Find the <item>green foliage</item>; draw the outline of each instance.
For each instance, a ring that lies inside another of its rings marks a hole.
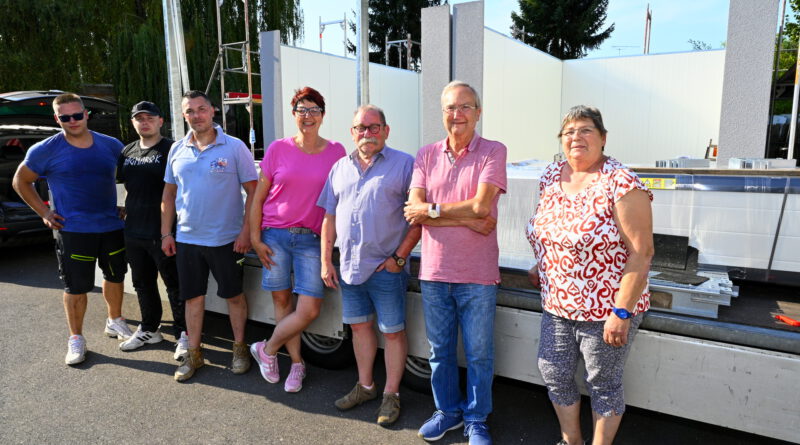
[[[712,49],[711,45],[703,41],[691,39],[689,39],[688,42],[692,47],[692,50],[695,51],[709,50]]]
[[[59,89],[80,92],[83,84],[112,84],[121,108],[120,117],[123,139],[132,135],[127,112],[139,100],[150,100],[158,104],[164,113],[169,114],[162,0],[83,0],[71,2],[60,0],[0,0],[0,9],[5,13],[0,25],[0,57],[4,67],[0,82],[0,91]],[[218,51],[215,0],[180,0],[190,83],[192,88],[206,90]],[[257,51],[258,31],[280,29],[283,43],[292,43],[302,36],[303,23],[299,0],[249,0],[251,50]],[[228,0],[221,5],[222,34],[224,43],[244,40],[244,14],[242,1]],[[226,75],[226,91],[247,91],[246,75]],[[218,82],[214,81],[209,94],[218,103],[220,95]],[[253,72],[260,72],[257,57],[253,57]],[[245,117],[235,119],[247,126],[246,112],[236,111]],[[258,92],[259,82],[256,76],[253,88]],[[228,60],[239,60],[231,53]]]
[[[421,42],[421,9],[448,3],[440,0],[369,0],[369,43],[370,49],[369,60],[374,63],[387,64],[385,56],[385,41],[405,40],[410,32],[412,41]],[[413,68],[418,69],[421,55],[420,45],[412,44],[411,64]],[[397,47],[390,48],[388,65],[396,66],[398,60]],[[401,52],[402,66],[407,66],[407,53],[404,45]],[[354,54],[356,50],[355,44],[348,39],[348,52]],[[356,23],[351,21],[349,25],[352,32],[356,33]]]
[[[589,50],[596,48],[614,32],[614,23],[601,31],[605,23],[608,0],[519,0],[520,13],[512,12],[511,36],[523,42],[561,59],[572,59],[584,57]]]

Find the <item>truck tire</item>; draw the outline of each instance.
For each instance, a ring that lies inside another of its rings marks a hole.
[[[431,383],[431,370],[427,359],[413,356],[408,356],[406,360],[405,371],[401,380],[402,385],[414,391],[426,394],[432,394]]]
[[[348,335],[346,339],[341,339],[303,332],[301,338],[302,355],[305,360],[316,366],[327,369],[342,369],[351,366],[355,361],[351,337]]]

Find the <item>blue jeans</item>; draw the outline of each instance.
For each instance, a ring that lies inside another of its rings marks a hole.
[[[465,421],[485,421],[492,408],[492,387],[494,356],[493,337],[497,286],[463,283],[451,283],[420,280],[427,336],[431,347],[430,367],[432,371],[431,382],[436,408],[451,416],[462,416]],[[459,374],[457,360],[458,330],[460,325],[467,366],[467,393],[466,400],[462,397],[459,386]]]
[[[291,233],[286,229],[269,228],[262,230],[262,241],[269,246],[273,253],[272,260],[276,263],[269,269],[263,268],[262,279],[262,289],[269,291],[277,291],[291,288],[294,293],[323,299],[324,293],[324,287],[321,277],[320,246],[319,236],[315,234],[299,234]],[[292,274],[294,279],[294,285],[292,288]]]
[[[404,270],[399,273],[393,273],[385,269],[378,272],[374,272],[367,281],[359,285],[348,285],[344,280],[340,280],[343,309],[343,323],[352,324],[362,323],[373,320],[377,314],[378,327],[382,333],[396,333],[405,329],[405,303],[408,279],[408,275]]]

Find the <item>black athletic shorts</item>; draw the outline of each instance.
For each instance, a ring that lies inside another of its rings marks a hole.
[[[177,264],[180,287],[180,298],[185,301],[200,296],[206,295],[208,283],[209,270],[217,283],[217,295],[224,299],[236,297],[243,292],[243,265],[244,255],[233,251],[234,242],[221,246],[213,247],[177,242],[176,247]]]
[[[85,294],[94,288],[95,263],[97,263],[102,271],[104,280],[115,283],[123,282],[127,269],[123,230],[99,233],[56,232],[56,251],[59,267],[59,274],[65,285],[65,291],[70,294]]]

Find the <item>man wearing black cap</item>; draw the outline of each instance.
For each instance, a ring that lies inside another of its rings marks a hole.
[[[175,258],[166,256],[161,250],[160,223],[160,206],[164,183],[163,179],[169,151],[173,141],[161,136],[160,130],[163,124],[163,118],[159,109],[153,102],[143,101],[133,106],[130,119],[140,139],[125,146],[120,156],[117,173],[119,183],[124,183],[127,193],[125,204],[126,213],[125,234],[127,257],[132,273],[132,280],[139,301],[141,313],[141,323],[133,336],[119,345],[122,351],[132,351],[146,344],[154,344],[163,340],[160,330],[162,314],[162,305],[157,284],[157,279],[159,271],[165,284],[174,319],[174,332],[177,342],[174,358],[181,361],[186,353],[187,344],[183,301],[179,298],[178,277]]]

